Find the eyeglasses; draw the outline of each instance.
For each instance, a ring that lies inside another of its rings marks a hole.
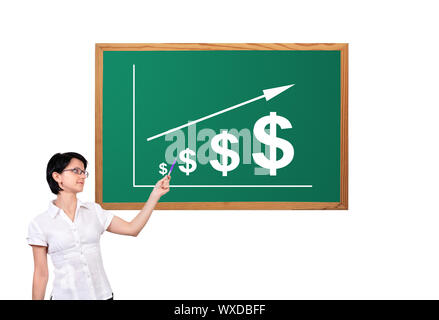
[[[83,170],[79,168],[75,168],[71,169],[65,169],[61,172],[67,171],[71,171],[75,173],[76,174],[81,175],[83,173],[85,174],[86,178],[90,175],[89,174],[88,172]]]

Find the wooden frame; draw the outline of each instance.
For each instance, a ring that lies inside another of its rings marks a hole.
[[[102,189],[103,185],[103,143],[102,139],[103,101],[103,51],[131,51],[168,50],[172,51],[183,50],[336,50],[340,50],[341,92],[340,155],[340,202],[189,202],[157,203],[155,210],[290,210],[295,209],[299,210],[318,209],[348,209],[348,43],[342,43],[159,43],[141,44],[137,43],[131,44],[113,44],[97,43],[95,49],[95,165],[96,169],[95,192],[95,201],[105,209],[124,210],[133,210],[142,209],[145,203],[103,203]]]

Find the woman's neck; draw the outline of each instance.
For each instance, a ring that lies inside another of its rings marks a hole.
[[[77,198],[75,193],[71,193],[61,192],[57,195],[57,199],[54,202],[55,205],[60,208],[64,210],[64,212],[71,214],[74,214],[77,204]]]

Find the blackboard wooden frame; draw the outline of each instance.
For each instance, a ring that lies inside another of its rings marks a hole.
[[[141,210],[145,203],[103,203],[103,124],[103,51],[134,51],[167,50],[171,51],[184,50],[333,50],[340,50],[340,84],[341,92],[340,121],[340,202],[188,202],[158,203],[154,209],[159,210],[311,210],[336,209],[348,210],[348,204],[348,43],[342,43],[151,43],[147,44],[133,43],[96,43],[95,48],[95,166],[96,170],[95,181],[95,201],[105,209],[112,210]]]

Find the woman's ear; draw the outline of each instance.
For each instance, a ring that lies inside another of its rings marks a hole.
[[[58,183],[62,182],[60,180],[60,174],[56,172],[53,172],[52,174],[52,178]]]

